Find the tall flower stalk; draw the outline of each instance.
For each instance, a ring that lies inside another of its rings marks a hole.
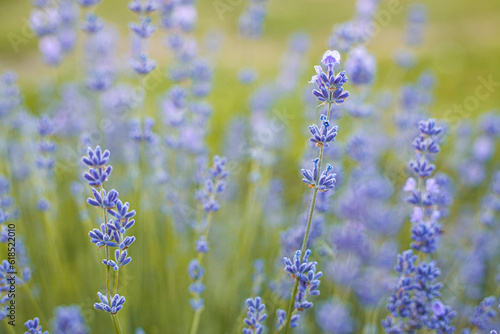
[[[135,214],[134,210],[129,211],[129,203],[124,203],[118,199],[118,192],[113,189],[107,193],[103,185],[110,175],[112,171],[112,166],[106,166],[109,161],[110,152],[106,150],[103,153],[98,145],[95,150],[88,148],[88,156],[82,158],[82,161],[89,166],[89,171],[83,174],[84,177],[92,188],[93,198],[88,198],[87,203],[103,210],[103,216],[104,222],[100,225],[100,229],[96,228],[89,232],[90,241],[95,244],[100,248],[104,247],[105,251],[105,258],[102,262],[106,267],[106,294],[97,293],[101,303],[95,303],[94,307],[110,314],[116,334],[122,333],[117,314],[123,307],[126,298],[117,293],[120,268],[131,262],[131,258],[128,255],[127,249],[135,240],[135,236],[124,236],[128,229],[133,226],[135,222],[132,218]],[[115,270],[114,279],[113,290],[111,290],[110,283],[110,269]],[[114,261],[111,257],[111,248],[116,248],[114,254]],[[108,221],[108,213],[115,218]]]
[[[200,319],[204,306],[204,300],[200,295],[206,289],[203,283],[204,269],[202,266],[202,262],[205,253],[209,251],[208,235],[213,214],[219,210],[220,206],[215,197],[224,191],[226,183],[225,180],[229,174],[225,169],[227,159],[216,156],[214,158],[213,167],[208,170],[208,174],[204,179],[203,188],[197,192],[196,196],[203,206],[204,216],[200,228],[199,237],[196,243],[196,248],[197,256],[189,263],[188,270],[188,274],[194,282],[189,286],[189,290],[192,295],[190,303],[194,311],[194,315],[190,333],[193,334],[197,333]]]
[[[451,324],[451,320],[458,314],[440,300],[442,283],[437,280],[442,273],[435,261],[427,261],[427,258],[437,250],[442,232],[442,228],[439,222],[443,209],[438,201],[440,190],[435,178],[431,177],[435,169],[435,165],[430,162],[439,151],[438,136],[442,131],[434,119],[419,122],[419,134],[413,142],[415,157],[409,165],[416,179],[409,177],[403,190],[409,192],[408,203],[414,205],[414,209],[410,219],[412,223],[411,236],[413,241],[410,245],[411,249],[398,254],[395,269],[399,277],[394,284],[393,291],[388,299],[387,308],[390,314],[381,322],[387,333],[408,333],[423,329],[444,333],[452,333],[456,330]]]
[[[349,95],[348,91],[344,91],[343,86],[348,80],[344,70],[335,75],[334,66],[340,63],[340,54],[336,51],[325,51],[321,62],[328,68],[326,74],[321,66],[315,66],[316,75],[312,77],[311,83],[315,83],[318,87],[313,90],[313,95],[323,104],[328,104],[327,114],[320,117],[321,127],[314,125],[309,127],[312,136],[310,140],[319,150],[319,157],[313,161],[314,165],[313,170],[302,169],[303,182],[313,189],[313,193],[301,250],[296,252],[293,260],[285,258],[285,269],[294,280],[294,284],[287,312],[285,315],[283,310],[278,310],[278,317],[281,323],[278,332],[284,327],[289,334],[291,327],[297,326],[298,312],[313,306],[305,300],[307,293],[316,295],[320,292],[315,289],[319,284],[319,278],[322,272],[316,273],[316,262],[307,262],[310,251],[306,252],[318,191],[325,191],[334,188],[336,180],[331,165],[327,164],[326,170],[322,171],[324,149],[335,139],[337,132],[337,127],[331,127],[330,116],[332,105],[341,105]],[[311,284],[314,288],[310,291]]]

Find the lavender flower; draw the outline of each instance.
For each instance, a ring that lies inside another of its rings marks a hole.
[[[317,262],[309,262],[308,259],[312,251],[307,250],[301,260],[301,251],[297,250],[294,255],[293,260],[285,257],[283,260],[285,265],[284,269],[298,284],[298,292],[296,295],[293,308],[289,317],[295,316],[294,320],[290,320],[290,327],[298,326],[299,313],[307,309],[312,308],[313,304],[306,299],[308,295],[315,296],[320,294],[318,288],[320,284],[320,279],[322,276],[322,272],[316,272],[316,268]],[[280,325],[286,325],[285,321],[280,321]]]
[[[316,147],[328,147],[328,143],[333,142],[337,134],[337,126],[330,128],[330,124],[325,115],[321,115],[320,119],[322,124],[320,129],[316,124],[309,127],[310,133],[311,131],[312,136],[309,140],[314,143]]]
[[[139,59],[132,59],[131,61],[131,65],[134,70],[139,74],[144,75],[148,74],[153,71],[156,67],[156,62],[148,58],[146,54],[142,54],[137,58]]]
[[[240,34],[244,37],[251,38],[258,38],[262,36],[263,30],[263,26],[265,18],[267,14],[266,4],[268,0],[251,0],[241,15],[239,19],[239,30]]]
[[[414,46],[418,46],[422,43],[424,26],[427,20],[427,7],[420,3],[413,3],[408,10],[407,35],[406,40],[409,45]]]
[[[192,281],[189,290],[192,296],[189,303],[195,312],[191,329],[191,333],[196,333],[199,322],[199,318],[204,306],[204,301],[201,295],[205,291],[205,286],[203,283],[204,269],[201,263],[204,256],[209,250],[208,237],[210,225],[214,212],[218,211],[220,207],[215,197],[221,194],[225,188],[225,180],[229,174],[226,168],[226,158],[215,156],[213,160],[213,167],[204,173],[208,175],[199,177],[199,181],[203,182],[204,188],[197,192],[196,196],[203,206],[204,212],[203,222],[198,227],[201,231],[200,235],[197,241],[195,247],[198,254],[189,264],[188,269],[188,274]],[[200,159],[200,162],[203,163],[205,159]]]
[[[9,308],[10,302],[13,298],[13,296],[9,294],[10,289],[12,284],[16,284],[16,280],[15,269],[7,260],[3,260],[0,265],[0,321],[9,316],[10,312]]]
[[[317,195],[319,191],[323,192],[335,188],[335,173],[331,173],[333,167],[328,163],[325,170],[321,172],[324,149],[328,147],[327,143],[333,141],[336,135],[336,127],[329,131],[331,109],[332,105],[342,104],[349,94],[343,91],[343,86],[347,79],[344,70],[336,75],[334,71],[334,66],[340,63],[340,54],[336,51],[327,50],[323,55],[322,62],[328,70],[326,75],[320,65],[315,67],[316,75],[312,77],[312,82],[316,83],[317,87],[313,92],[314,96],[328,106],[326,116],[320,118],[323,124],[321,130],[316,126],[309,127],[313,137],[312,141],[319,149],[319,158],[313,160],[314,166],[313,170],[302,169],[303,180],[309,187],[314,188],[301,250],[296,252],[293,260],[285,258],[285,270],[291,274],[294,280],[294,284],[287,312],[283,310],[278,313],[280,321],[280,329],[285,327],[288,334],[291,327],[298,325],[298,312],[313,306],[306,300],[307,294],[314,295],[320,294],[318,288],[322,274],[315,272],[316,262],[306,262],[311,252],[307,250]]]
[[[238,79],[241,83],[246,84],[250,84],[256,81],[258,75],[255,69],[247,68],[243,68],[245,69],[241,69],[238,73]]]
[[[399,276],[394,286],[392,295],[388,298],[387,308],[391,314],[381,322],[387,333],[395,333],[412,332],[421,329],[435,330],[439,333],[452,333],[456,330],[451,324],[451,320],[458,314],[440,301],[442,283],[436,281],[442,273],[434,261],[427,262],[420,260],[410,249],[398,255],[395,269]],[[410,163],[413,172],[418,178],[418,182],[411,177],[407,180],[404,190],[411,193],[407,201],[415,205],[411,220],[413,224],[411,231],[413,241],[410,246],[414,249],[424,253],[434,253],[438,246],[437,240],[441,234],[441,226],[438,221],[441,212],[436,208],[435,194],[440,190],[434,178],[428,178],[434,168],[425,168],[421,166],[430,166],[429,160],[439,149],[435,136],[441,133],[441,128],[437,127],[434,119],[419,122],[420,134],[413,143],[415,151],[415,160]],[[425,191],[422,185],[425,181]]]
[[[188,274],[190,278],[194,281],[190,286],[189,291],[195,296],[189,300],[192,308],[196,311],[202,309],[204,305],[204,300],[199,296],[204,290],[204,286],[202,282],[202,279],[204,275],[204,269],[200,264],[198,259],[194,259],[189,263],[188,270]]]
[[[244,334],[262,334],[264,329],[262,323],[266,320],[267,316],[265,312],[265,306],[262,302],[261,297],[256,297],[255,299],[249,298],[245,301],[248,308],[247,316],[244,320],[244,322],[248,328],[244,328],[243,331]]]
[[[40,51],[47,65],[56,66],[62,61],[63,57],[63,48],[60,41],[57,37],[53,36],[47,36],[40,39],[39,46]]]
[[[157,10],[158,8],[156,1],[152,0],[140,1],[142,0],[134,0],[129,3],[129,4],[128,8],[133,12],[136,14],[150,14]]]
[[[350,79],[352,83],[356,85],[369,84],[373,82],[375,76],[376,68],[376,62],[375,58],[371,55],[362,47],[359,47],[352,50],[351,51],[345,65],[347,71],[350,75]]]
[[[208,175],[204,182],[204,188],[197,192],[197,196],[198,200],[202,203],[203,207],[206,212],[214,212],[218,211],[220,207],[216,199],[216,195],[221,193],[224,191],[226,182],[225,180],[229,174],[229,172],[225,170],[227,159],[223,157],[215,156],[214,161],[213,167],[208,170]]]
[[[342,87],[348,80],[344,70],[335,75],[334,66],[335,65],[340,63],[340,54],[336,51],[327,51],[323,56],[322,62],[328,69],[327,73],[324,73],[321,66],[315,66],[316,74],[311,79],[310,83],[316,83],[317,88],[312,91],[319,101],[330,104],[342,104],[349,95],[348,91],[344,91]]]
[[[105,190],[103,190],[102,195],[94,188],[92,188],[92,192],[94,196],[94,198],[88,198],[87,202],[91,205],[96,207],[105,208],[112,208],[116,206],[118,200],[118,196],[119,194],[113,188],[107,195]]]
[[[53,331],[54,334],[85,334],[89,333],[89,329],[85,323],[85,320],[81,312],[80,307],[76,305],[70,306],[60,306],[55,309],[55,318],[52,325]]]
[[[60,22],[60,18],[59,14],[55,8],[45,8],[44,10],[36,9],[31,13],[29,22],[31,28],[38,37],[54,34],[57,30],[59,26]]]
[[[411,220],[413,224],[412,231],[412,239],[415,241],[410,245],[415,249],[427,253],[432,253],[436,250],[438,241],[442,232],[442,228],[438,221],[441,216],[440,212],[436,207],[436,200],[440,191],[435,179],[429,178],[436,167],[428,161],[440,150],[436,136],[442,132],[441,128],[437,127],[434,119],[419,123],[420,135],[414,140],[413,145],[415,152],[415,160],[410,161],[410,166],[418,181],[410,177],[403,189],[411,194],[406,201],[414,205],[414,209]],[[421,186],[425,183],[425,189]]]
[[[138,23],[131,23],[130,26],[131,31],[135,33],[139,38],[145,39],[151,37],[154,32],[156,31],[156,27],[155,27],[151,24],[152,20],[150,17],[147,17],[143,19]]]
[[[156,68],[156,63],[147,56],[147,48],[146,43],[147,39],[151,37],[157,28],[152,23],[152,19],[149,15],[156,11],[158,7],[154,1],[149,0],[143,4],[138,0],[133,0],[129,5],[129,9],[138,15],[138,22],[132,22],[129,26],[135,37],[133,48],[134,57],[131,61],[131,65],[135,72],[141,75],[146,75],[152,72]]]
[[[104,27],[104,23],[102,19],[95,14],[91,13],[90,13],[88,14],[87,14],[84,21],[81,26],[81,30],[88,34],[95,34],[101,31]]]
[[[351,315],[348,307],[343,303],[337,300],[333,300],[320,306],[317,313],[317,321],[324,333],[332,333],[346,334],[354,332],[354,320]]]
[[[49,332],[47,331],[43,331],[43,330],[38,317],[33,318],[35,319],[29,320],[25,323],[25,327],[26,327],[28,331],[25,332],[25,334],[49,334]]]
[[[103,210],[104,220],[99,229],[96,228],[89,232],[90,240],[100,248],[104,246],[106,258],[102,262],[106,267],[106,294],[104,295],[98,292],[100,303],[95,303],[94,308],[107,312],[111,314],[114,326],[117,333],[119,332],[119,322],[116,314],[122,309],[125,302],[125,297],[117,295],[119,269],[130,263],[132,259],[128,255],[128,249],[135,240],[135,236],[124,236],[135,223],[134,219],[130,219],[135,215],[135,210],[129,210],[129,203],[124,203],[118,199],[118,191],[112,190],[106,193],[103,185],[107,180],[112,170],[111,166],[104,167],[109,162],[110,152],[105,149],[104,153],[98,145],[94,150],[88,147],[88,156],[82,157],[82,162],[89,167],[89,171],[84,173],[84,177],[89,181],[89,185],[93,187],[92,190],[94,198],[90,198],[86,201],[91,205],[97,207]],[[110,286],[110,267],[115,271],[114,278],[115,279],[113,292],[114,296],[112,297]],[[115,260],[110,260],[110,247],[115,249]],[[107,214],[115,218],[107,221]]]
[[[320,174],[318,165],[319,163],[319,159],[313,160],[314,166],[313,171],[309,170],[303,169],[301,171],[304,178],[301,180],[305,183],[311,188],[315,188],[321,191],[326,191],[329,189],[333,189],[335,185],[336,180],[335,179],[336,173],[330,173],[333,168],[331,165],[327,164],[327,168]]]
[[[121,254],[119,249],[118,248],[115,252],[115,261],[111,260],[106,260],[105,258],[102,262],[106,265],[112,268],[114,269],[112,270],[118,271],[120,267],[124,266],[131,262],[131,258],[126,256],[128,255],[126,250],[124,250]]]
[[[111,300],[111,304],[110,302],[109,304],[108,297],[98,292],[98,296],[101,301],[100,303],[96,303],[94,304],[94,308],[107,312],[113,315],[117,313],[123,308],[123,304],[126,302],[125,297],[115,294]]]
[[[286,311],[282,309],[278,309],[277,312],[278,323],[279,327],[277,331],[279,331],[282,327],[286,325],[287,321],[287,315]],[[290,327],[293,328],[297,327],[300,316],[299,314],[295,314],[293,315],[292,315],[289,321],[290,321]]]
[[[102,0],[77,0],[78,3],[83,7],[91,7],[97,5]]]
[[[479,305],[474,308],[474,313],[469,319],[470,323],[475,327],[481,330],[487,330],[491,328],[492,322],[492,318],[496,317],[497,313],[495,309],[496,309],[497,305],[497,301],[495,297],[491,296],[484,299]]]

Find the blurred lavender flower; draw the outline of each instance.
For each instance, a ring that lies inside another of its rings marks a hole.
[[[363,35],[360,24],[356,21],[352,20],[334,26],[331,34],[328,41],[328,46],[339,50],[345,52],[349,50],[357,44],[363,40]]]
[[[250,84],[256,81],[258,75],[255,69],[247,68],[242,68],[238,73],[238,79],[241,83],[246,84]]]
[[[241,36],[248,38],[260,38],[263,32],[263,26],[265,18],[267,14],[267,9],[266,7],[268,0],[251,0],[248,4],[244,11],[239,18],[239,31]]]
[[[148,74],[153,71],[156,67],[156,62],[148,58],[146,54],[142,54],[137,58],[139,59],[132,59],[131,61],[131,65],[134,70],[139,74],[144,75]]]
[[[333,300],[318,306],[316,317],[318,323],[324,333],[338,334],[342,334],[353,333],[355,328],[355,323],[351,316],[350,311],[348,306],[338,300]]]
[[[129,9],[138,15],[138,22],[130,23],[129,27],[134,34],[135,39],[133,41],[133,57],[131,61],[131,65],[135,72],[141,75],[146,75],[153,71],[157,64],[147,56],[147,39],[151,37],[156,30],[156,26],[152,25],[152,20],[149,15],[156,11],[158,7],[155,1],[149,0],[142,2],[138,0],[134,0],[129,3]]]
[[[13,295],[9,293],[11,284],[16,284],[16,278],[15,271],[16,273],[15,267],[11,266],[11,265],[7,260],[3,260],[0,264],[0,320],[2,320],[8,316],[10,312],[8,308],[12,299],[13,301]]]
[[[118,35],[117,31],[111,28],[105,28],[88,37],[85,42],[86,70],[86,78],[85,80],[87,88],[93,91],[104,91],[110,88],[114,81],[116,68],[116,59],[115,54]]]
[[[22,98],[20,90],[17,84],[17,76],[14,72],[8,71],[4,71],[0,76],[0,120],[7,116],[11,114],[18,108],[19,108],[22,102]],[[5,120],[2,121],[5,122]]]
[[[52,34],[56,32],[59,26],[61,18],[57,10],[52,7],[42,9],[36,9],[31,12],[29,23],[31,28],[34,32],[36,36],[40,37]]]
[[[104,22],[100,17],[95,14],[91,13],[90,13],[85,16],[85,20],[83,22],[81,26],[82,31],[83,31],[88,34],[95,34],[103,30],[104,26]]]
[[[195,313],[191,327],[191,332],[196,333],[199,322],[199,318],[204,307],[204,301],[201,295],[205,291],[205,286],[203,283],[204,269],[201,263],[203,257],[209,250],[208,238],[210,225],[214,212],[218,211],[220,207],[215,197],[221,194],[225,188],[225,181],[229,173],[226,169],[226,158],[215,156],[213,160],[213,167],[208,169],[208,171],[202,169],[194,176],[204,187],[196,193],[195,198],[201,202],[204,212],[203,221],[197,226],[200,231],[198,239],[195,244],[196,252],[199,254],[189,263],[188,270],[188,274],[192,281],[189,290],[192,296],[190,300],[190,304]],[[205,159],[199,159],[199,163],[200,167],[207,162]]]
[[[55,309],[55,317],[52,324],[53,332],[55,334],[85,334],[89,333],[89,329],[85,323],[85,320],[81,312],[80,307],[76,305],[70,306],[60,306]]]
[[[97,5],[102,0],[75,0],[83,7],[89,7]]]
[[[65,55],[73,49],[76,41],[76,22],[79,13],[78,8],[75,3],[69,0],[60,0],[56,4],[46,1],[36,1],[32,3],[36,8],[31,12],[30,19],[30,26],[36,36],[40,38],[39,43],[39,49],[46,64],[50,66],[56,66],[61,63]]]
[[[196,196],[198,200],[202,203],[203,209],[207,212],[215,212],[219,210],[220,206],[216,200],[216,196],[224,191],[226,182],[225,180],[229,174],[229,172],[225,170],[227,159],[223,157],[215,156],[213,162],[213,167],[208,170],[208,174],[205,179],[203,188],[197,192]]]
[[[347,72],[349,73],[351,82],[356,85],[369,84],[373,82],[375,76],[376,68],[376,62],[375,57],[369,54],[364,47],[358,47],[351,50],[345,63],[345,67]]]
[[[492,318],[496,317],[497,313],[496,309],[498,305],[497,298],[491,296],[484,299],[479,305],[474,308],[474,313],[469,319],[470,323],[476,328],[484,331],[491,330],[492,324]]]
[[[298,80],[301,78],[305,68],[304,64],[306,63],[305,57],[309,47],[310,42],[310,38],[305,32],[295,32],[290,36],[288,44],[288,50],[282,55],[280,63],[280,70],[277,76],[276,81],[279,91],[283,94],[290,94],[295,90],[298,84]]]
[[[432,253],[436,250],[438,241],[442,232],[442,228],[438,221],[441,216],[440,211],[435,209],[437,195],[440,193],[439,186],[434,178],[429,178],[435,167],[430,161],[436,153],[440,151],[436,136],[441,133],[442,129],[435,125],[435,120],[431,120],[419,122],[419,129],[421,134],[415,138],[413,145],[415,152],[415,160],[410,161],[410,166],[417,179],[411,177],[407,180],[404,190],[410,193],[407,201],[415,206],[411,219],[413,224],[412,229],[412,238],[414,241],[411,245],[412,248],[419,250],[425,253]]]
[[[408,11],[407,34],[406,39],[407,43],[411,46],[419,46],[422,42],[425,23],[426,23],[428,14],[427,13],[427,8],[424,4],[420,3],[413,3],[409,6]]]
[[[53,66],[57,66],[62,61],[63,53],[62,55],[63,49],[59,39],[54,36],[47,36],[40,39],[39,48],[41,52],[45,62],[49,65]]]

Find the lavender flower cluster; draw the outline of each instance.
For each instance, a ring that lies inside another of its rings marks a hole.
[[[104,188],[104,184],[108,179],[113,169],[108,163],[110,158],[110,152],[106,150],[102,151],[98,145],[95,149],[88,148],[88,155],[82,158],[82,162],[88,166],[89,170],[82,175],[88,182],[93,194],[93,198],[88,198],[87,201],[90,205],[103,210],[103,217],[104,219],[99,228],[95,228],[89,232],[90,241],[100,248],[104,247],[106,257],[102,262],[106,267],[106,294],[97,293],[100,302],[93,304],[95,308],[111,314],[115,330],[120,328],[116,314],[122,309],[125,302],[125,297],[118,294],[117,291],[119,274],[123,267],[130,263],[132,259],[128,255],[128,249],[136,239],[134,236],[125,236],[128,230],[135,224],[135,220],[131,218],[137,214],[134,210],[129,210],[129,202],[123,203],[118,197],[118,192],[113,189],[106,192]],[[112,291],[110,288],[110,267],[115,272],[114,277],[114,287]],[[114,255],[114,261],[111,257],[112,249],[115,248]],[[107,214],[114,218],[107,220]]]

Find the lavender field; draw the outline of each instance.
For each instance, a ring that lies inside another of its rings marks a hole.
[[[408,333],[495,333],[500,327],[500,2],[372,0],[339,1],[303,0],[23,0],[0,2],[0,333],[55,334],[173,334]]]

